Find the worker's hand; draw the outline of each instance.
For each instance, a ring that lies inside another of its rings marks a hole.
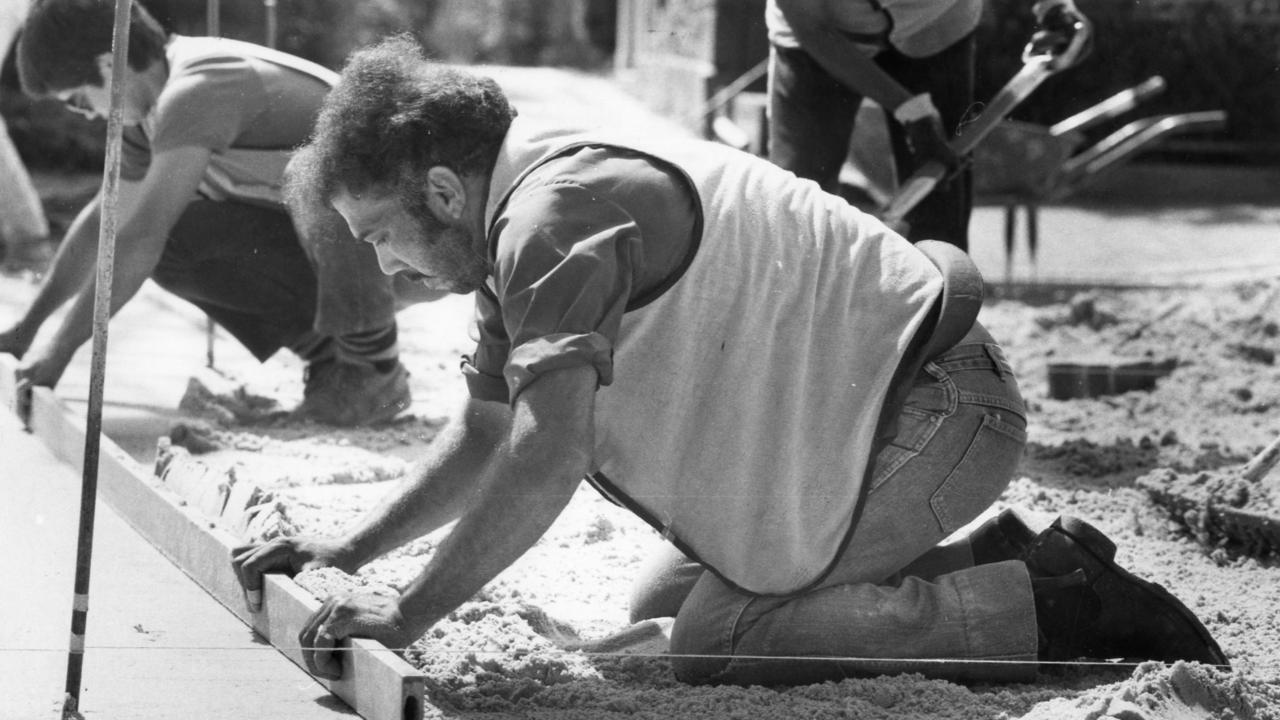
[[[930,162],[937,162],[945,168],[945,176],[950,175],[960,168],[961,159],[949,145],[940,116],[929,95],[925,93],[913,97],[894,110],[894,117],[903,126],[908,144],[914,157],[916,169]]]
[[[340,640],[350,637],[359,637],[373,639],[392,649],[405,648],[421,634],[410,629],[399,607],[399,598],[369,593],[350,593],[342,595],[331,596],[309,620],[299,634],[299,640],[304,660],[309,671],[318,677],[337,680],[342,676],[341,653],[333,651]]]
[[[252,544],[233,548],[231,562],[245,593],[246,604],[252,613],[261,610],[263,574],[272,572],[285,574],[291,577],[303,571],[327,567],[337,567],[348,571],[344,546],[337,540],[326,538],[286,537],[274,539],[264,544]]]
[[[1043,0],[1032,6],[1038,26],[1024,53],[1029,56],[1048,56],[1059,59],[1062,69],[1077,64],[1092,52],[1092,34],[1090,21],[1075,6],[1071,0]]]
[[[15,372],[19,393],[29,392],[32,387],[54,387],[61,377],[74,354],[51,345],[26,354]]]
[[[35,333],[27,330],[21,323],[16,323],[12,327],[0,332],[0,353],[6,353],[11,355],[20,360],[29,349],[34,339]]]

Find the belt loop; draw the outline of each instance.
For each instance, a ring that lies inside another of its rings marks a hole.
[[[1006,374],[1003,365],[1003,358],[998,346],[990,343],[983,343],[983,349],[991,361],[994,371],[999,379],[1004,380]]]

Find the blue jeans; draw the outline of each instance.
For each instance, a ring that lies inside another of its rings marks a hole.
[[[681,680],[697,683],[778,684],[810,683],[850,676],[910,672],[957,680],[1026,680],[1034,674],[1038,637],[1030,579],[1023,562],[1012,560],[976,566],[967,543],[938,544],[986,510],[1009,484],[1025,444],[1025,412],[1015,379],[997,344],[977,325],[963,341],[923,367],[906,398],[891,441],[876,457],[865,505],[851,539],[831,574],[816,589],[791,597],[759,597],[733,589],[671,548],[649,562],[632,595],[632,620],[675,614],[671,648],[675,672]],[[1017,663],[986,663],[982,660],[1025,661]]]
[[[336,337],[394,326],[396,305],[391,278],[382,273],[372,247],[354,240],[343,225],[336,238],[310,240],[300,237],[288,212],[243,203],[196,200],[189,204],[172,231],[152,277],[161,287],[196,305],[237,339],[259,360],[265,360],[282,347],[307,346],[315,336]]]
[[[816,181],[828,192],[837,192],[839,172],[849,153],[851,135],[862,96],[840,83],[802,49],[773,48],[769,73],[769,160],[799,176]],[[971,109],[974,92],[975,39],[972,33],[934,56],[913,59],[891,48],[878,53],[874,61],[911,93],[929,92],[948,133],[956,133]],[[968,227],[972,204],[971,174],[967,168],[939,186],[906,215],[907,237],[914,242],[926,239],[942,240],[967,250]],[[893,157],[899,181],[907,177],[917,169],[902,128],[890,117],[886,117]]]

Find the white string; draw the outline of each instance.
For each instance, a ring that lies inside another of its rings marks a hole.
[[[876,664],[974,664],[1020,666],[1026,665],[1080,667],[1133,668],[1151,661],[982,659],[978,658],[905,658],[793,655],[735,655],[683,653],[677,656],[667,653],[613,652],[562,649],[506,651],[494,650],[444,649],[428,649],[417,646],[384,649],[398,653],[413,651],[428,655],[521,656],[536,655],[566,656],[571,655],[592,658],[631,658],[654,659],[692,658],[750,660],[815,661]],[[165,645],[88,644],[85,649],[127,651],[170,651],[255,652],[264,651],[283,652],[320,651],[334,653],[346,653],[355,651],[349,647],[280,646],[267,645],[245,646],[190,645]],[[45,652],[65,652],[66,648],[27,646],[0,648],[0,653]],[[1239,663],[1234,670],[1280,670],[1280,663],[1260,663],[1251,661]],[[1233,666],[1199,663],[1204,666],[1230,670]]]

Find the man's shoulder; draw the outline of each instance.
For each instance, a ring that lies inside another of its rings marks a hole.
[[[172,35],[167,47],[167,59],[170,65],[170,77],[216,72],[222,75],[238,72],[256,76],[264,64],[287,67],[319,79],[326,80],[331,84],[336,81],[336,76],[331,70],[303,58],[253,43],[226,38]]]
[[[170,74],[180,73],[189,69],[211,63],[233,63],[237,61],[246,62],[253,56],[241,47],[246,44],[221,38],[172,35],[167,47],[167,59],[170,65]]]

